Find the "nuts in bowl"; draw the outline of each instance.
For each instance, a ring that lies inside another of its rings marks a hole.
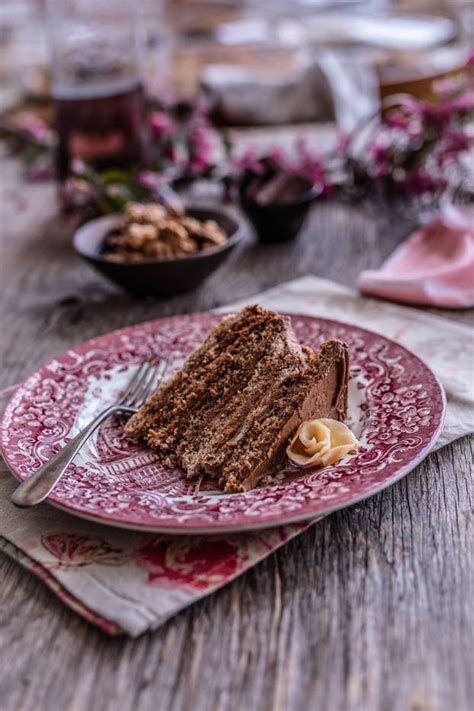
[[[146,260],[168,260],[191,256],[200,252],[222,246],[227,242],[226,231],[213,219],[200,220],[185,213],[182,214],[168,207],[153,203],[146,204],[138,203],[130,203],[126,208],[121,222],[105,236],[102,253],[104,257],[117,262],[134,262]]]
[[[139,294],[153,294],[161,296],[169,296],[196,288],[225,261],[231,252],[243,238],[244,232],[242,222],[236,213],[219,205],[208,206],[187,204],[185,210],[165,208],[160,204],[142,204],[134,203],[129,205],[125,212],[104,216],[90,221],[81,226],[74,235],[74,247],[79,256],[110,280],[129,291]]]

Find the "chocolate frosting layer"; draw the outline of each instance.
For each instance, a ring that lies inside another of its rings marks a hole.
[[[280,429],[271,447],[258,465],[241,483],[241,488],[245,491],[254,487],[261,479],[268,478],[272,475],[284,459],[289,440],[303,422],[313,419],[317,419],[325,417],[342,421],[347,416],[347,405],[349,370],[348,346],[340,341],[333,340],[325,343],[320,356],[315,358],[320,370],[319,378],[314,372],[308,373],[307,380],[318,377],[309,387],[298,406]],[[311,371],[311,363],[307,369]]]

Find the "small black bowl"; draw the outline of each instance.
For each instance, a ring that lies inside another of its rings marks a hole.
[[[129,291],[139,294],[151,294],[163,296],[175,295],[195,288],[211,274],[228,256],[242,238],[244,231],[237,219],[223,208],[187,206],[186,212],[189,216],[202,220],[214,220],[226,233],[228,238],[225,244],[186,257],[169,260],[145,260],[138,262],[116,262],[106,257],[102,252],[105,236],[122,220],[122,215],[116,214],[105,216],[88,222],[77,230],[73,239],[74,248],[81,257],[109,279]]]
[[[252,224],[261,242],[266,243],[279,243],[288,241],[295,238],[301,229],[312,203],[318,194],[316,188],[308,181],[308,190],[304,192],[296,199],[289,201],[274,202],[269,204],[261,205],[245,194],[245,185],[239,189],[239,202],[244,213]]]

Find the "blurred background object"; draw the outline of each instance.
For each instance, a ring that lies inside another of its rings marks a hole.
[[[155,187],[160,179],[188,181],[203,177],[224,177],[237,145],[257,145],[262,153],[277,144],[291,151],[296,137],[304,135],[314,151],[340,158],[339,141],[380,115],[392,96],[402,94],[433,103],[448,102],[438,112],[448,111],[449,97],[460,92],[460,79],[472,59],[469,43],[474,26],[472,6],[462,0],[422,0],[408,3],[385,0],[273,0],[174,0],[21,0],[15,3],[8,0],[0,7],[0,43],[2,99],[1,131],[29,141],[27,157],[34,176],[51,174],[44,154],[57,145],[57,173],[62,180],[73,172],[83,182],[72,190],[83,201],[93,185],[96,204],[116,205]],[[402,169],[412,160],[418,165],[416,142],[428,136],[395,136],[407,144]],[[456,154],[470,141],[465,116]],[[446,141],[457,119],[450,115],[453,125],[435,134]],[[84,164],[98,171],[115,170],[104,177],[84,171]],[[423,121],[438,121],[419,108]],[[390,173],[400,174],[400,166],[390,163]],[[392,154],[402,161],[399,147]]]
[[[42,95],[49,92],[49,78],[48,55],[44,17],[44,5],[42,0],[4,0],[0,5],[0,111],[4,111],[12,106],[25,95],[29,94]]]
[[[409,83],[422,82],[414,90],[422,92],[428,78],[455,70],[462,62],[466,44],[471,41],[474,24],[472,4],[464,0],[425,0],[393,2],[386,0],[293,0],[289,2],[252,0],[138,0],[131,4],[138,26],[143,81],[151,93],[165,94],[172,90],[182,98],[194,97],[202,81],[221,91],[226,79],[233,86],[244,77],[260,83],[265,80],[282,83],[285,87],[301,73],[304,81],[308,67],[318,64],[328,49],[342,66],[362,65],[374,72],[382,96]],[[5,0],[0,7],[0,33],[1,81],[14,89],[36,96],[46,95],[50,89],[46,33],[43,19],[46,0]],[[108,7],[108,16],[115,14],[117,22],[123,11],[123,0],[111,3],[94,3],[98,14]],[[84,12],[85,2],[56,2],[56,14],[72,7],[72,17]],[[217,73],[216,66],[225,67],[225,72]],[[447,46],[454,51],[437,53]]]
[[[433,79],[459,69],[467,59],[469,34],[463,27],[469,23],[468,8],[449,3],[410,3],[410,7],[390,2],[331,2],[304,0],[289,2],[196,2],[174,3],[172,25],[176,30],[174,54],[175,84],[185,96],[193,96],[201,84],[214,98],[218,118],[223,124],[259,125],[314,120],[335,120],[348,131],[357,119],[370,114],[380,98],[399,91],[411,91],[422,97]]]
[[[96,168],[127,167],[142,160],[143,148],[143,89],[141,77],[140,56],[142,38],[139,28],[139,15],[134,0],[117,0],[113,3],[102,0],[47,0],[47,25],[51,54],[51,93],[54,101],[58,138],[57,161],[57,175],[62,181],[71,173],[73,160],[86,161]]]

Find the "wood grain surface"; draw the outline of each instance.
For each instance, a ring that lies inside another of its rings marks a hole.
[[[218,593],[185,610],[159,630],[135,640],[107,637],[62,605],[44,585],[5,556],[0,556],[0,711],[198,711],[250,709],[284,711],[468,711],[474,700],[472,482],[473,441],[465,437],[431,456],[403,481],[368,501],[328,517]],[[165,315],[208,309],[265,289],[287,279],[311,272],[352,286],[360,268],[378,265],[406,233],[409,225],[388,215],[369,214],[355,207],[330,204],[315,207],[304,233],[295,243],[272,247],[257,246],[250,237],[238,252],[196,292],[167,300],[135,299],[115,289],[78,260],[72,251],[68,221],[56,214],[54,185],[23,183],[16,162],[3,159],[0,183],[0,266],[1,300],[0,323],[0,388],[19,381],[47,359],[71,345],[114,328]],[[443,314],[473,324],[472,311]]]

